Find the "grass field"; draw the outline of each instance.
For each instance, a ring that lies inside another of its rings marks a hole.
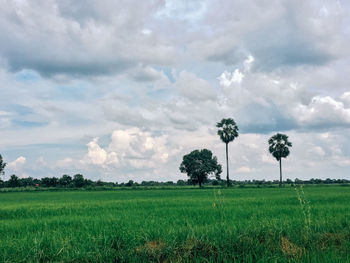
[[[294,188],[218,189],[131,190],[101,191],[22,192],[0,193],[0,262],[143,262],[270,262],[350,262],[350,187],[330,186],[304,188],[305,195],[299,189],[299,198]]]

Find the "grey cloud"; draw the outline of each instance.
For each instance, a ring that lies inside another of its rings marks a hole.
[[[129,74],[135,81],[142,82],[155,82],[159,80],[168,81],[168,79],[166,75],[161,71],[158,71],[151,67],[149,66],[145,66],[139,65],[131,71],[130,70]]]
[[[333,7],[338,5],[333,2],[325,2],[323,8],[330,8],[326,16],[321,14],[322,5],[303,1],[266,1],[234,2],[222,1],[218,3],[211,3],[206,14],[204,22],[211,30],[209,35],[193,43],[193,48],[210,60],[223,62],[227,65],[235,65],[246,54],[252,54],[257,60],[255,67],[261,70],[271,70],[285,65],[289,66],[300,65],[320,65],[341,57],[342,52],[346,50],[347,37],[340,37],[334,32],[342,33],[343,25],[340,18],[344,15],[338,9]],[[221,15],[216,17],[217,12]]]
[[[128,1],[119,4],[112,1],[99,2],[91,1],[81,5],[75,1],[70,2],[48,1],[43,5],[36,2],[22,2],[16,4],[12,1],[7,1],[7,8],[1,8],[0,25],[1,34],[0,55],[7,63],[10,70],[17,71],[23,69],[33,69],[44,75],[66,74],[71,75],[92,75],[118,73],[138,64],[138,63],[164,65],[172,64],[176,58],[177,50],[165,40],[153,35],[141,33],[162,2],[154,2],[154,4],[138,3],[136,8]],[[111,17],[109,23],[98,23],[104,16]],[[92,19],[80,25],[80,17],[92,17]],[[69,14],[67,18],[61,14]],[[107,7],[110,13],[106,14]],[[59,8],[55,8],[57,4]]]

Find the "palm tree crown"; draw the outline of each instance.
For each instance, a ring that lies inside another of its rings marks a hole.
[[[230,118],[226,119],[222,119],[221,122],[217,123],[216,127],[219,128],[218,133],[218,134],[223,142],[227,144],[232,141],[237,137],[238,137],[238,127],[234,120]]]
[[[278,162],[279,160],[280,162],[281,158],[286,158],[290,153],[289,147],[292,147],[292,143],[288,141],[288,136],[284,134],[277,133],[277,134],[271,137],[268,142],[269,144],[269,152],[275,157]]]

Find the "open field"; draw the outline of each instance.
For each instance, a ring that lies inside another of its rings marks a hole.
[[[96,191],[32,192],[18,192],[0,193],[0,262],[44,262],[48,261],[67,262],[143,262],[151,261],[168,262],[226,262],[350,262],[350,187],[329,186],[304,188],[305,196],[299,189],[300,205],[295,188],[213,189],[138,190]]]

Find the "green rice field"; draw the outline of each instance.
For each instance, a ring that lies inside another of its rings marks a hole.
[[[293,187],[274,188],[188,189],[184,188],[140,190],[81,191],[41,191],[0,193],[0,262],[350,262],[350,187],[338,186],[316,186],[293,189]]]

